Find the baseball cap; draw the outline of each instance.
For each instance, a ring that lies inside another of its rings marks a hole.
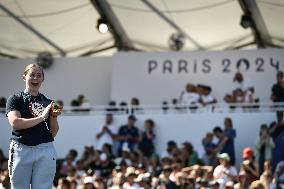
[[[243,149],[243,158],[245,159],[250,157],[253,156],[253,150],[249,147],[247,147]]]
[[[230,161],[230,155],[229,157],[228,153],[221,153],[223,154],[219,154],[216,156],[220,159],[227,160],[225,161]]]
[[[93,178],[90,176],[88,176],[84,178],[83,183],[85,184],[89,183],[93,183]]]
[[[125,177],[128,177],[134,175],[136,176],[135,169],[134,167],[130,166],[131,167],[127,167],[125,175]]]

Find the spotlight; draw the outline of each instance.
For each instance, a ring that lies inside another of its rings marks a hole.
[[[252,21],[250,16],[246,15],[242,15],[240,25],[245,29],[246,29],[252,26]]]
[[[40,52],[37,56],[36,61],[39,65],[45,69],[49,68],[53,63],[54,62],[52,54],[50,52],[44,51],[45,52]]]
[[[99,20],[98,18],[97,24],[97,28],[100,33],[104,33],[108,32],[108,27],[107,23],[104,19],[100,18]]]
[[[177,32],[179,33],[173,33],[169,38],[168,42],[170,49],[175,51],[179,51],[184,47],[185,43],[185,36],[181,33]]]

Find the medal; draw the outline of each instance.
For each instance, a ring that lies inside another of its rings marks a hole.
[[[61,108],[60,105],[54,102],[53,101],[52,111],[55,112],[59,112]]]

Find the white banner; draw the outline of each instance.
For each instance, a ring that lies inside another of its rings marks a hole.
[[[132,97],[138,97],[142,104],[160,104],[164,99],[168,101],[177,96],[185,89],[185,85],[189,82],[195,84],[204,84],[212,87],[212,94],[220,103],[226,94],[231,93],[233,89],[233,78],[235,73],[239,71],[243,74],[244,78],[254,85],[255,89],[255,97],[257,97],[263,102],[270,102],[271,88],[276,81],[276,71],[284,68],[284,49],[265,49],[263,50],[210,51],[182,52],[137,53],[120,53],[114,56],[112,80],[112,99],[118,102],[123,101],[129,102]]]

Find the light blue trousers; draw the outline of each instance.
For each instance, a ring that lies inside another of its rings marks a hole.
[[[55,175],[56,169],[56,152],[52,142],[40,144],[36,146],[27,146],[20,143],[12,140],[10,145],[9,156],[9,170],[11,186],[11,189],[51,189],[53,184],[53,180]]]

